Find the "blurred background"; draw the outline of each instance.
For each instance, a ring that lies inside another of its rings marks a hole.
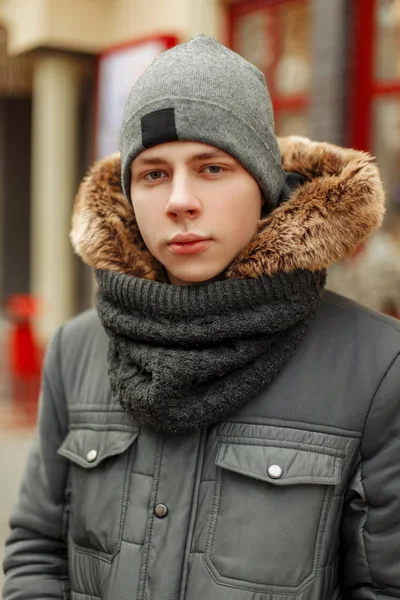
[[[93,304],[92,274],[73,254],[68,238],[72,205],[78,182],[93,161],[118,149],[118,132],[127,93],[139,75],[162,50],[198,34],[209,34],[237,51],[264,71],[274,104],[277,135],[298,134],[371,152],[378,161],[386,189],[388,210],[384,229],[352,257],[331,270],[328,286],[374,308],[400,317],[400,0],[0,0],[0,487],[8,493],[0,494],[0,545],[7,529],[8,510],[14,499],[27,448],[32,437],[43,350],[58,325]]]

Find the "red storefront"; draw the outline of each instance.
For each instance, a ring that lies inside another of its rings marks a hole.
[[[310,101],[311,67],[311,27],[310,0],[247,0],[232,5],[229,10],[229,45],[243,56],[255,64],[264,72],[274,105],[276,121],[276,128],[278,135],[286,135],[294,132],[304,135],[310,134],[308,106]]]
[[[377,157],[387,192],[389,208],[400,210],[400,0],[356,0],[355,13],[356,28],[354,38],[355,72],[353,91],[350,130],[350,144],[358,148],[370,151]]]
[[[346,51],[343,56],[342,83],[346,92],[342,118],[343,139],[348,145],[371,152],[377,157],[387,192],[389,211],[400,208],[400,0],[348,0],[343,4],[346,46]],[[316,20],[316,7],[323,10],[333,0],[244,0],[229,6],[229,43],[231,47],[256,64],[265,74],[270,90],[276,114],[276,129],[279,136],[294,133],[311,136],[318,128],[318,118],[310,111],[316,87],[312,85],[315,72],[316,55],[312,40],[325,34],[317,30],[322,22]],[[319,69],[323,59],[319,55]]]

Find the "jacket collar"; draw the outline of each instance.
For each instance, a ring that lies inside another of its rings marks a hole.
[[[284,171],[302,173],[307,179],[306,183],[294,190],[289,199],[260,221],[257,235],[228,268],[226,274],[227,278],[237,278],[267,276],[299,269],[314,271],[325,269],[335,262],[351,254],[382,222],[384,214],[384,192],[378,169],[371,155],[356,150],[340,148],[331,144],[314,142],[302,137],[278,138]],[[165,281],[164,269],[147,249],[139,232],[133,209],[124,196],[121,186],[121,164],[119,155],[115,154],[96,163],[81,184],[75,202],[72,224],[71,239],[75,250],[87,264],[97,269],[108,270],[155,281]]]

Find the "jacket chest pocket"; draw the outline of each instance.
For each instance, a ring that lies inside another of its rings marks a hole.
[[[320,549],[330,505],[336,485],[341,482],[342,454],[339,450],[319,448],[305,448],[306,445],[272,440],[268,442],[259,440],[247,443],[236,441],[219,441],[216,460],[217,474],[205,561],[214,578],[221,583],[255,591],[298,592],[315,577],[319,565]]]
[[[69,499],[69,533],[76,545],[85,549],[110,555],[116,552],[120,545],[129,490],[131,457],[135,447],[134,443],[138,435],[138,430],[80,429],[72,429],[57,452],[70,461],[69,485],[67,492]]]

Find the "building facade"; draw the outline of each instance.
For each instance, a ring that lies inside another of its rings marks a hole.
[[[42,303],[42,312],[36,324],[41,340],[46,341],[58,325],[92,303],[92,276],[73,255],[68,236],[72,204],[78,182],[95,156],[94,144],[99,124],[96,119],[98,56],[109,48],[145,40],[152,36],[170,36],[181,42],[201,32],[219,39],[254,63],[265,73],[273,101],[278,135],[298,134],[370,151],[378,158],[388,195],[389,214],[400,208],[400,0],[208,0],[50,0],[0,0],[0,22],[3,44],[0,51],[0,301],[15,293],[33,293]],[[13,88],[1,83],[5,72],[19,74],[21,83]]]

